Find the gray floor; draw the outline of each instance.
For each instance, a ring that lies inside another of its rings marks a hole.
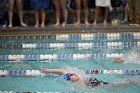
[[[114,26],[110,24],[109,24],[106,26],[105,26],[102,24],[97,24],[95,28],[93,25],[94,24],[90,24],[88,27],[84,24],[82,24],[78,27],[77,27],[73,24],[68,24],[64,29],[62,26],[56,27],[53,25],[46,26],[45,28],[41,28],[27,27],[22,27],[4,28],[0,27],[0,35],[10,35],[14,34],[12,35],[17,34],[28,34],[26,35],[31,34],[55,34],[70,33],[97,33],[101,32],[99,33],[114,32],[140,32],[140,26],[132,26],[119,24],[119,25]]]

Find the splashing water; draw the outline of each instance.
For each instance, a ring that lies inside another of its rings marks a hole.
[[[86,74],[83,70],[81,70],[76,67],[66,67],[67,70],[74,73],[78,75],[80,75],[81,79],[81,81],[79,82],[75,82],[75,85],[76,89],[79,88],[82,90],[83,89],[84,90],[88,87],[84,87],[86,86],[84,80],[86,80],[89,76],[90,78],[90,76]]]
[[[67,70],[71,72],[75,72],[73,73],[80,75],[83,79],[85,76],[85,78],[90,76],[88,75],[84,72],[84,71],[79,69],[76,67],[66,67]]]
[[[128,52],[124,55],[121,57],[126,61],[123,63],[129,63],[140,64],[140,48],[136,48],[138,49],[133,49]]]

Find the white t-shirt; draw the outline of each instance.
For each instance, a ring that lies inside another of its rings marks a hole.
[[[96,6],[105,7],[110,7],[111,5],[111,4],[110,0],[96,0]]]

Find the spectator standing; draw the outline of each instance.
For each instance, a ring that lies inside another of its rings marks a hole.
[[[67,0],[55,0],[55,4],[56,14],[56,24],[55,25],[56,27],[60,25],[60,21],[61,9],[62,9],[63,18],[64,20],[62,26],[65,27],[67,23],[68,12],[67,11],[66,6]]]
[[[7,12],[7,0],[1,0],[0,3],[0,25],[3,25],[1,26],[6,27],[7,25],[7,17],[8,19]]]
[[[89,11],[88,10],[88,6],[87,2],[89,1],[86,0],[76,0],[76,8],[77,22],[74,24],[77,26],[79,26],[81,22],[80,20],[81,18],[81,1],[82,1],[84,9],[85,20],[85,24],[88,26],[89,25],[88,18]]]
[[[140,25],[140,9],[139,11],[140,7],[140,0],[127,0],[128,5],[128,9],[129,15],[130,25],[137,25],[135,26]]]
[[[109,13],[109,8],[111,5],[111,4],[110,0],[96,0],[95,3],[96,4],[95,13],[93,25],[96,26],[98,16],[100,11],[100,7],[105,7],[104,20],[103,24],[104,24],[105,27],[107,24],[108,17]]]
[[[128,7],[127,0],[123,0],[122,6],[124,9],[124,20],[122,21],[123,25],[124,23],[128,23]]]
[[[45,9],[49,8],[50,4],[50,0],[32,0],[33,4],[34,11],[35,15],[35,23],[36,23],[34,27],[39,27],[39,10],[41,10],[41,21],[42,19],[41,26],[42,28],[45,27],[46,11]]]
[[[23,17],[22,8],[23,4],[22,6],[22,0],[8,0],[8,8],[9,6],[8,11],[9,25],[8,27],[12,27],[13,26],[12,22],[13,18],[13,14],[14,2],[16,1],[18,9],[18,13],[20,21],[20,25],[24,27],[28,26],[23,22]]]

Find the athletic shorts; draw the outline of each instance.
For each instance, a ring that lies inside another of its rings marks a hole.
[[[125,7],[127,2],[127,0],[122,0],[122,6]]]
[[[32,2],[33,6],[32,4],[33,9],[46,9],[50,8],[50,0],[32,0]]]

